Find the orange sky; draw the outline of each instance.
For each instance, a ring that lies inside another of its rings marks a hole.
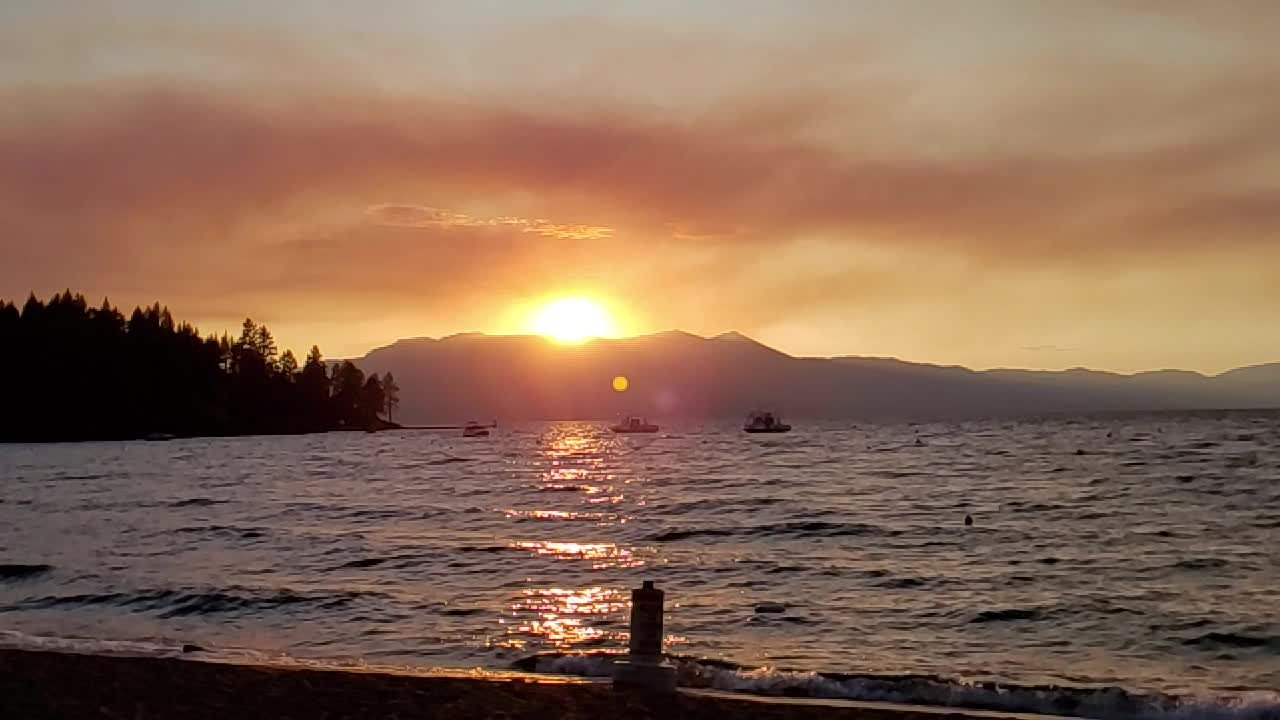
[[[1280,58],[1280,7],[1272,3],[1187,4],[1140,2],[697,3],[656,2],[604,10],[584,2],[485,2],[378,4],[378,13],[337,5],[230,2],[191,11],[160,2],[123,2],[96,9],[44,2],[6,3],[0,12],[0,296],[47,295],[66,286],[127,304],[159,299],[206,330],[235,330],[245,314],[271,325],[284,347],[320,343],[329,356],[353,355],[398,337],[518,329],[531,302],[572,291],[605,299],[629,333],[676,327],[706,334],[735,328],[794,354],[868,354],[976,366],[1220,369],[1280,359]]]

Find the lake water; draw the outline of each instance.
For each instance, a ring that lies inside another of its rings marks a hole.
[[[1097,716],[1154,713],[1180,697],[1204,711],[1280,716],[1280,446],[1280,413],[1221,413],[910,425],[801,424],[788,436],[747,436],[734,425],[674,424],[655,436],[612,436],[603,423],[552,423],[502,428],[488,439],[464,439],[453,433],[399,432],[45,445],[0,445],[0,640],[9,645],[85,644],[166,653],[189,641],[222,658],[288,658],[432,666],[535,667],[541,671],[608,673],[606,652],[625,647],[629,589],[650,578],[667,591],[669,653],[741,665],[687,664],[717,687],[1075,712]]]

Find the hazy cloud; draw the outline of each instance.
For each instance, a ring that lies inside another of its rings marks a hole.
[[[347,307],[418,308],[399,334],[427,334],[473,304],[573,287],[599,287],[640,299],[647,323],[663,326],[736,326],[803,338],[786,317],[828,318],[809,336],[812,348],[838,336],[850,352],[894,334],[865,318],[842,331],[838,319],[859,311],[924,326],[995,327],[1009,297],[1043,303],[1060,327],[1097,326],[1092,297],[1164,298],[1189,321],[1206,325],[1209,303],[1186,295],[1170,278],[1194,271],[1219,307],[1263,323],[1280,303],[1280,289],[1255,269],[1280,261],[1280,95],[1272,92],[1280,58],[1270,51],[1277,14],[1268,3],[1191,11],[1162,4],[1019,3],[977,3],[943,22],[924,22],[939,10],[932,2],[873,9],[822,3],[777,19],[775,33],[749,23],[709,35],[681,28],[719,26],[701,10],[686,23],[659,16],[540,20],[521,11],[483,32],[454,29],[485,20],[437,9],[421,35],[361,17],[364,35],[348,33],[345,18],[318,13],[313,31],[267,32],[287,18],[200,24],[160,10],[146,21],[111,20],[111,33],[95,33],[92,18],[15,16],[0,33],[0,253],[0,296],[71,286],[145,300],[158,296],[210,316],[265,307],[308,314],[309,322],[360,315]],[[1024,318],[1003,347],[1038,347],[1034,318]],[[784,303],[727,303],[757,291]],[[1053,276],[1055,295],[1027,277]],[[1264,334],[1258,346],[1280,350],[1280,339]]]

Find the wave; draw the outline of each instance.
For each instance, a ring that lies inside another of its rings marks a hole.
[[[758,537],[831,537],[854,536],[889,536],[897,533],[879,526],[860,523],[846,523],[819,521],[798,521],[756,526],[671,529],[649,536],[649,540],[655,542],[669,542],[697,538],[730,537],[735,536]]]
[[[1266,636],[1232,632],[1210,632],[1203,635],[1183,641],[1183,645],[1212,648],[1224,648],[1256,649],[1265,648],[1280,651],[1280,638]]]
[[[440,614],[445,616],[458,617],[463,617],[482,614],[486,611],[480,608],[450,608],[441,611]]]
[[[369,557],[350,561],[339,565],[337,569],[361,569],[373,567],[386,563],[389,558],[375,557]]]
[[[226,500],[220,500],[209,498],[200,497],[173,501],[169,506],[174,508],[189,507],[203,507],[226,503]]]
[[[1044,612],[1039,609],[1031,608],[1012,608],[999,610],[989,610],[980,612],[969,621],[973,623],[1003,622],[1021,620],[1041,620],[1044,616]]]
[[[9,630],[0,630],[0,648],[100,655],[122,655],[152,657],[173,657],[181,655],[185,644],[155,642],[136,640],[118,640],[28,635],[17,631]]]
[[[24,580],[44,574],[52,570],[52,566],[45,564],[0,564],[0,581],[7,580]]]
[[[677,682],[681,687],[702,688],[770,696],[838,699],[1067,716],[1113,720],[1136,718],[1148,720],[1280,720],[1280,693],[1260,691],[1238,695],[1208,698],[1136,692],[1117,687],[1080,687],[1019,685],[986,681],[965,681],[928,675],[888,675],[805,672],[766,668],[750,668],[723,661],[672,656],[666,659],[677,667]],[[513,663],[513,668],[529,672],[598,677],[610,676],[618,653],[577,654],[549,653],[522,658]]]
[[[354,508],[336,514],[337,518],[383,521],[424,518],[424,513],[419,510],[411,510],[396,508]]]
[[[744,693],[772,697],[802,697],[1065,716],[1103,720],[1280,720],[1280,692],[1252,691],[1210,697],[1138,692],[1115,686],[1092,687],[1018,684],[949,678],[934,675],[809,672],[744,666],[730,661],[669,655],[666,659],[675,666],[680,687]],[[177,640],[134,641],[30,636],[14,631],[0,630],[0,648],[32,649],[63,652],[176,658],[198,653],[203,658],[223,662],[340,669],[378,670],[413,675],[448,672],[440,668],[372,665],[362,658],[335,660],[293,657],[276,652],[268,653],[247,648],[207,647]],[[586,654],[547,653],[523,657],[510,664],[511,669],[519,672],[608,678],[621,652],[602,651]],[[490,675],[501,678],[508,670],[452,669],[468,677]]]
[[[231,539],[258,539],[263,537],[268,533],[268,528],[240,527],[221,525],[200,525],[198,526],[188,526],[157,532],[156,535],[166,535],[172,533],[195,534],[204,534]]]
[[[926,587],[931,582],[922,578],[912,577],[894,577],[874,584],[875,587],[890,589],[916,589]]]
[[[692,515],[703,512],[719,512],[731,509],[748,509],[772,506],[789,502],[786,498],[766,497],[754,498],[712,498],[673,502],[656,506],[668,514],[677,515]]]
[[[474,459],[468,458],[448,456],[446,457],[426,461],[424,464],[428,466],[440,466],[452,464],[472,462]]]
[[[142,613],[154,612],[162,619],[196,616],[231,614],[279,609],[297,605],[310,605],[325,609],[345,607],[367,593],[350,591],[333,593],[298,593],[287,590],[254,590],[235,588],[223,590],[202,591],[182,590],[146,590],[131,592],[92,593],[65,595],[51,595],[27,599],[0,609],[10,610],[73,608],[92,606],[109,606]]]
[[[1218,558],[1192,558],[1174,563],[1171,567],[1186,570],[1206,570],[1226,568],[1229,564],[1228,561]]]

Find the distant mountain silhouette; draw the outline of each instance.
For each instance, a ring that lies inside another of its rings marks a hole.
[[[707,339],[678,330],[631,338],[595,340],[580,346],[556,345],[541,337],[467,334],[438,338],[405,339],[369,353],[357,363],[375,373],[393,372],[402,386],[400,416],[409,421],[475,419],[604,419],[627,413],[669,418],[737,417],[754,407],[774,407],[790,417],[870,419],[956,418],[1106,411],[1280,407],[1280,363],[1242,368],[1214,376],[1171,370],[1126,375],[1081,369],[1062,371],[999,370],[983,371],[866,357],[804,358],[790,356],[733,331]],[[612,379],[619,374],[628,377],[630,388],[625,394],[612,390]]]

